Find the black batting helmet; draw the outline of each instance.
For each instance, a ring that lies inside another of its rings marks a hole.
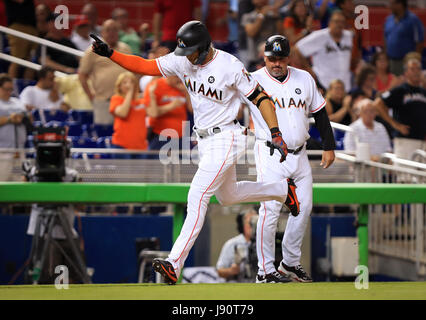
[[[193,54],[197,49],[201,55],[203,53],[207,54],[210,48],[211,40],[209,33],[206,27],[202,22],[194,20],[195,21],[190,21],[181,26],[176,35],[177,42],[177,46],[174,53],[179,56],[187,56]]]
[[[273,56],[283,57],[287,57],[289,55],[290,51],[290,46],[289,42],[286,37],[285,37],[281,35],[275,35],[268,38],[265,43],[265,48],[264,55],[268,57]]]

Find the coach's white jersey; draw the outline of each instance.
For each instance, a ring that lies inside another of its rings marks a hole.
[[[185,57],[176,55],[171,53],[157,59],[157,63],[162,75],[166,77],[174,75],[178,76],[185,85],[190,96],[193,109],[195,126],[199,129],[207,129],[213,127],[230,124],[237,116],[240,105],[240,101],[243,96],[247,97],[253,92],[257,85],[257,81],[253,80],[249,73],[245,70],[244,65],[234,56],[223,51],[215,49],[213,59],[204,65],[194,65]]]
[[[325,106],[326,102],[317,88],[315,81],[308,72],[289,66],[287,78],[282,83],[269,74],[265,67],[251,74],[265,90],[272,99],[274,103],[280,130],[287,145],[291,150],[300,146],[309,138],[309,113],[315,113]],[[257,107],[250,103],[249,105],[255,127],[256,138],[263,140],[271,140],[271,136],[270,131],[260,112]]]
[[[351,89],[351,77],[350,66],[353,43],[353,35],[352,31],[344,30],[342,38],[339,44],[334,41],[330,34],[329,28],[316,31],[298,41],[296,46],[304,57],[312,57],[312,68],[322,85],[328,88],[329,84],[335,79],[339,79],[343,81],[345,85],[345,90],[348,91]]]

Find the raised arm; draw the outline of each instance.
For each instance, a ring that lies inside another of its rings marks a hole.
[[[92,45],[92,50],[97,54],[102,56],[107,57],[124,68],[132,72],[145,75],[158,76],[162,76],[157,64],[156,60],[152,59],[145,59],[141,57],[133,55],[124,54],[114,50],[106,43],[101,40],[94,34],[89,34],[95,41]]]

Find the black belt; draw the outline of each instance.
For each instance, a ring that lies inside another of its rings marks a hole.
[[[215,127],[213,128],[212,129],[212,133],[215,134],[219,133],[223,130],[219,127]],[[209,135],[204,135],[206,136],[199,135],[199,136],[201,139],[206,137],[207,136]],[[238,123],[238,120],[234,119],[236,120],[233,120],[233,123],[236,124]],[[195,130],[197,130],[195,126],[194,129]]]
[[[301,146],[295,149],[287,149],[288,153],[290,153],[296,155],[302,150],[305,144],[302,144]],[[267,141],[266,144],[269,148],[271,144],[271,142],[269,141]]]
[[[303,149],[304,145],[304,144],[299,147],[295,149],[287,149],[289,154],[290,153],[291,153],[295,155],[297,154]]]

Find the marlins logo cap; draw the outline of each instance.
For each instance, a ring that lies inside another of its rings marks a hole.
[[[269,37],[265,43],[265,48],[264,55],[268,57],[273,56],[283,57],[287,57],[289,55],[290,51],[290,47],[289,42],[286,37],[285,37],[281,35],[276,35]]]

